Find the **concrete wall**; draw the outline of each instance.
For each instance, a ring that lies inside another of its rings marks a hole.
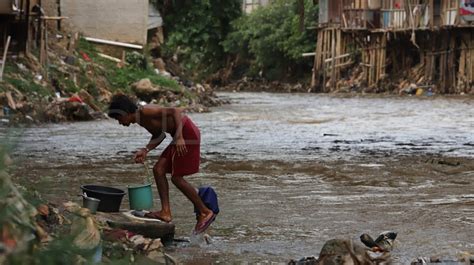
[[[63,21],[63,26],[65,30],[73,32],[81,32],[86,36],[116,41],[140,44],[145,44],[147,36],[148,10],[148,0],[61,0],[61,15],[70,18]]]

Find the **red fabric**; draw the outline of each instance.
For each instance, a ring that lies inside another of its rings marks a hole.
[[[167,167],[166,172],[171,174],[173,176],[184,176],[193,174],[199,172],[200,158],[200,131],[192,121],[185,115],[182,120],[183,127],[182,129],[182,133],[185,143],[187,149],[187,153],[183,156],[179,156],[176,152],[176,147],[173,142],[169,145],[166,148],[160,156],[167,159]]]
[[[84,103],[82,99],[78,96],[76,95],[71,96],[68,100],[68,102],[75,102]]]
[[[464,8],[460,8],[460,15],[474,15],[474,12],[473,12],[469,10]]]
[[[81,52],[81,54],[84,60],[88,62],[92,61],[91,60],[91,59],[85,52]]]

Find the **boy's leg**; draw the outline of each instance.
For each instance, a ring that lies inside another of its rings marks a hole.
[[[198,217],[198,226],[200,223],[208,221],[213,215],[213,213],[210,209],[206,207],[202,200],[199,196],[195,188],[188,183],[182,176],[172,176],[171,180],[176,187],[191,201],[198,210],[200,214]]]
[[[168,182],[166,177],[167,159],[161,156],[160,158],[153,168],[153,171],[159,194],[161,203],[161,211],[156,212],[152,212],[146,215],[146,217],[159,219],[169,223],[172,219],[169,201],[169,187]]]

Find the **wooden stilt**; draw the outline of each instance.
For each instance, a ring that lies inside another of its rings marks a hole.
[[[315,52],[315,56],[313,62],[313,67],[311,85],[311,89],[315,89],[318,85],[321,68],[321,64],[322,48],[321,50],[323,39],[323,30],[319,30],[317,34],[317,40]]]
[[[332,31],[331,46],[331,59],[332,57],[331,66],[331,89],[333,89],[334,90],[336,86],[336,66],[335,68],[336,62],[336,58],[335,60],[336,54],[336,30],[335,27]]]
[[[4,51],[3,53],[2,60],[0,62],[0,81],[4,80],[3,79],[3,75],[6,62],[7,55],[11,39],[11,36],[8,36],[7,39],[6,43],[4,47]]]

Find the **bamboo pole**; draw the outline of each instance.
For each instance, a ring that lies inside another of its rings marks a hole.
[[[370,87],[373,86],[375,74],[376,62],[374,59],[375,51],[373,44],[373,43],[370,44],[369,55],[369,76],[369,85]]]
[[[444,94],[445,92],[446,94],[446,69],[445,71],[447,61],[446,58],[446,53],[444,53],[440,55],[440,78],[441,88]],[[443,32],[442,35],[442,51],[445,51],[447,48],[446,42],[447,40],[445,32]]]
[[[368,65],[369,63],[367,57],[367,52],[368,52],[367,48],[363,48],[362,57],[363,57],[362,60],[363,64],[367,64]],[[363,74],[364,78],[367,82],[368,84],[368,69],[367,67],[363,67]]]
[[[465,34],[461,33],[461,42],[460,49],[461,49],[459,61],[459,66],[457,79],[458,83],[458,87],[462,84],[467,84],[466,79],[466,56],[467,52],[468,52],[466,43]]]
[[[432,62],[430,71],[430,75],[432,79],[432,81],[437,83],[439,88],[439,81],[436,77],[435,75],[437,66],[436,63],[436,59],[440,57],[435,55],[435,51],[441,46],[438,44],[441,39],[440,33],[438,31],[437,33],[433,35],[432,50],[431,48],[432,53],[431,54]]]
[[[455,49],[456,45],[455,40],[457,38],[452,37],[450,41],[450,49],[449,47],[450,53],[448,54],[449,58],[449,66],[448,70],[449,72],[448,81],[450,92],[452,93],[454,92],[456,87],[457,87],[457,83],[455,69],[456,71],[455,58]],[[454,31],[453,34],[455,33]]]
[[[1,63],[0,74],[0,81],[4,80],[3,79],[3,75],[6,62],[7,56],[8,51],[11,39],[11,38],[10,34],[7,38],[6,45],[5,43],[4,50]]]
[[[44,34],[45,29],[44,25],[44,21],[40,20],[39,25],[40,23],[40,62],[44,67],[45,63],[45,51],[44,53],[45,45],[44,40],[45,32]]]
[[[319,64],[319,59],[321,55],[320,45],[321,41],[321,31],[320,29],[317,33],[317,39],[315,51],[315,55],[313,59],[313,67],[311,83],[311,88],[313,88],[317,86],[317,82],[319,74],[320,67]]]
[[[331,33],[330,29],[329,29],[325,31],[325,39],[324,56],[324,60],[325,60],[329,57],[329,53],[330,47],[329,49],[330,42],[329,44],[330,40],[330,31]]]
[[[331,52],[331,56],[332,58],[336,57],[336,30],[337,29],[333,28],[332,35]],[[335,68],[336,60],[332,60],[332,64],[331,79],[331,89],[335,89],[336,81],[336,70]]]
[[[324,52],[323,63],[324,67],[324,81],[322,90],[327,93],[326,89],[327,77],[327,65],[328,64],[324,63],[327,58],[328,58],[329,54],[330,36],[331,30],[329,29],[328,28],[325,32]]]
[[[470,65],[471,74],[469,80],[470,82],[474,81],[474,45],[474,34],[471,30],[470,35],[470,42],[469,47],[470,45],[469,52],[469,59],[468,61]]]
[[[30,56],[30,47],[31,37],[30,32],[31,28],[30,21],[30,0],[26,1],[26,6],[25,10],[26,10],[25,14],[26,26],[26,36],[25,53],[26,57]]]
[[[371,68],[372,78],[372,86],[376,85],[375,84],[376,76],[376,66],[377,62],[376,60],[376,56],[377,46],[375,41],[372,45],[371,56],[371,63],[373,67]]]
[[[339,29],[338,28],[337,35],[337,48],[336,57],[340,57],[342,54],[342,31]],[[339,67],[337,67],[338,69],[336,75],[337,75],[336,78],[338,81],[340,78],[340,71]],[[341,64],[342,60],[341,58],[337,59],[339,60],[338,64]]]
[[[474,82],[474,61],[473,63],[474,57],[474,35],[472,31],[470,31],[469,38],[469,42],[468,46],[469,46],[468,54],[468,58],[467,63],[468,61],[468,66],[467,66],[470,71],[469,70],[469,74],[470,72],[468,80],[470,84],[473,80]]]
[[[386,74],[386,64],[387,46],[387,33],[384,33],[382,43],[382,75],[385,76]]]
[[[48,49],[48,33],[46,21],[45,19],[44,24],[44,35],[45,33],[44,40],[44,46],[45,58],[44,56],[45,62],[45,67],[46,65],[45,72],[45,78],[48,79],[49,75],[49,66]]]
[[[143,46],[139,45],[132,44],[128,43],[113,41],[96,38],[89,37],[85,37],[85,40],[92,42],[103,44],[111,45],[129,48],[138,49],[143,49]]]
[[[382,36],[380,33],[377,39],[377,56],[376,60],[377,64],[376,75],[376,83],[380,80],[382,69]]]

